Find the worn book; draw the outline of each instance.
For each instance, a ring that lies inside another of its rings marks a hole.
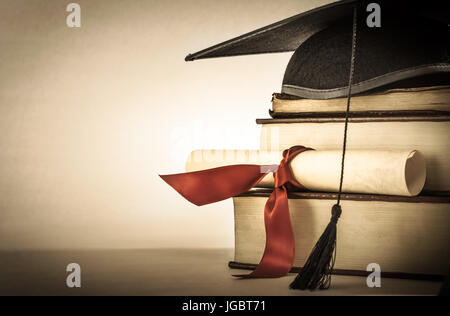
[[[339,244],[335,267],[337,273],[345,274],[364,275],[368,265],[373,263],[378,264],[384,276],[422,278],[432,278],[447,274],[450,266],[450,231],[447,226],[450,221],[450,195],[420,195],[416,197],[405,197],[374,195],[343,194],[342,206],[343,212],[339,222],[337,236]],[[238,268],[252,268],[258,264],[263,253],[265,244],[264,206],[271,191],[259,189],[234,198],[235,232],[235,258],[229,267]],[[303,266],[308,255],[329,221],[331,208],[336,200],[336,193],[292,192],[288,194],[291,220],[295,236],[295,254],[294,271]]]
[[[450,115],[430,115],[418,116],[414,115],[392,116],[385,116],[381,117],[365,113],[363,117],[350,117],[347,147],[350,150],[354,149],[377,150],[407,150],[412,148],[421,152],[425,157],[427,168],[427,176],[424,191],[450,191]],[[261,150],[283,150],[295,145],[301,145],[319,150],[341,149],[343,140],[344,118],[333,116],[326,117],[314,117],[275,119],[258,119],[257,123],[262,125],[261,131],[260,146]]]
[[[360,112],[387,112],[393,114],[398,114],[407,111],[414,111],[418,114],[422,113],[439,112],[450,112],[450,86],[433,86],[431,87],[405,88],[391,89],[379,91],[369,94],[362,94],[353,96],[351,100],[351,112],[359,113]],[[330,113],[345,113],[347,102],[347,98],[338,98],[322,100],[303,98],[286,94],[274,93],[272,99],[272,108],[270,111],[270,115],[275,118],[315,115],[318,116]]]

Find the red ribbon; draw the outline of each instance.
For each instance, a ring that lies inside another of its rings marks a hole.
[[[290,161],[297,155],[305,151],[313,149],[300,146],[295,146],[283,152],[283,158],[278,166],[274,165],[233,165],[193,172],[169,175],[161,175],[162,179],[189,201],[199,206],[216,202],[245,193],[255,186],[271,171],[274,175],[274,190],[267,201],[264,210],[264,215],[266,234],[266,244],[264,254],[257,268],[251,274],[238,276],[245,278],[274,278],[286,275],[292,267],[295,255],[295,242],[293,230],[291,225],[289,212],[287,190],[292,187],[301,189],[305,189],[293,176],[289,166]]]

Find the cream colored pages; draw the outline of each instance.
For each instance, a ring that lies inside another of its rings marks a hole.
[[[436,87],[429,87],[393,89],[368,95],[359,95],[352,97],[351,112],[372,111],[406,111],[410,110],[423,111],[427,110],[440,111],[450,111],[450,86],[438,86]],[[347,98],[338,98],[326,100],[316,100],[300,98],[301,99],[287,100],[280,99],[275,95],[273,100],[272,107],[276,113],[294,113],[317,112],[345,112],[347,103]]]
[[[419,151],[411,150],[407,151],[369,150],[348,150],[346,154],[343,187],[343,192],[354,193],[413,196],[420,193],[423,188],[426,177],[426,167],[425,160]],[[339,187],[342,150],[315,150],[304,152],[298,155],[291,161],[290,166],[296,180],[312,191],[337,192]],[[251,164],[266,165],[279,164],[282,158],[282,151],[234,150],[198,150],[191,153],[186,164],[186,171],[197,171],[222,166],[237,164]],[[261,187],[273,187],[273,177],[270,173],[257,185]]]

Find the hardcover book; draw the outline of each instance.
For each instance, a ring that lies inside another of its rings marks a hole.
[[[374,195],[344,194],[342,204],[345,209],[341,217],[337,235],[338,243],[335,269],[342,274],[364,274],[368,265],[376,262],[386,276],[400,277],[431,278],[447,274],[450,263],[450,231],[447,226],[450,221],[450,195],[405,197]],[[236,268],[248,268],[257,265],[264,251],[265,241],[264,216],[262,211],[271,190],[256,190],[233,198],[235,219],[235,257],[230,266]],[[295,236],[295,255],[294,270],[303,266],[308,255],[330,218],[330,208],[335,201],[336,194],[326,193],[294,192],[289,194],[289,205],[291,220]]]
[[[392,114],[399,114],[405,111],[416,111],[417,113],[446,112],[450,112],[450,86],[439,86],[412,88],[402,88],[383,90],[375,92],[358,95],[352,97],[351,112],[389,112]],[[329,113],[344,113],[346,109],[346,98],[340,98],[321,100],[303,98],[286,94],[274,93],[272,100],[272,109],[270,115],[275,118],[315,115],[317,116]]]
[[[427,166],[427,176],[424,191],[450,191],[450,115],[424,115],[380,116],[365,112],[362,116],[349,118],[347,149],[386,150],[406,150],[413,148],[419,151],[424,155]],[[319,150],[342,149],[342,134],[345,118],[332,115],[326,117],[311,117],[276,119],[258,119],[257,123],[261,124],[261,131],[260,146],[261,150],[282,150],[298,144]]]

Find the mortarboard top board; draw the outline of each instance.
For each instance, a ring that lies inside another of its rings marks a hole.
[[[283,82],[282,92],[300,97],[316,99],[326,99],[346,96],[348,86],[348,71],[350,62],[352,35],[352,18],[354,5],[358,6],[358,35],[355,71],[352,94],[362,93],[379,87],[414,86],[434,84],[450,84],[450,39],[449,34],[450,12],[445,2],[431,0],[418,4],[413,1],[366,1],[344,0],[313,9],[187,56],[186,61],[208,58],[295,51],[287,67]],[[367,11],[367,5],[372,2],[379,4],[381,9],[381,27],[367,27],[366,17],[371,13]]]

